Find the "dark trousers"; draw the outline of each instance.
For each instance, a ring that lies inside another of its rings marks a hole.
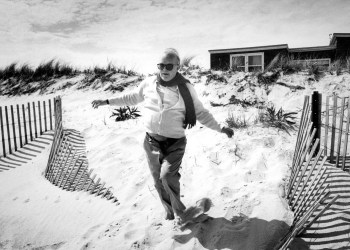
[[[179,171],[186,146],[186,137],[178,138],[180,139],[168,138],[163,141],[159,141],[152,137],[147,132],[144,142],[144,148],[146,152],[149,168],[155,183],[155,187],[159,195],[161,201],[167,213],[167,216],[173,216],[175,211],[176,214],[180,214],[185,210],[185,206],[180,200],[180,183],[179,181],[181,176]]]

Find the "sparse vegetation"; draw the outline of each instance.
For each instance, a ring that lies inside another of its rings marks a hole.
[[[117,122],[120,121],[124,121],[130,119],[136,119],[136,118],[141,116],[139,113],[139,112],[136,107],[131,107],[127,106],[125,107],[121,107],[117,109],[116,110],[115,108],[110,117],[115,117],[115,121]]]
[[[240,128],[244,128],[248,127],[248,123],[244,114],[238,115],[234,115],[233,113],[229,113],[229,114],[225,121],[230,128],[234,128],[236,129]]]
[[[276,71],[281,71],[285,74],[291,74],[297,72],[298,72],[304,69],[304,67],[300,60],[297,59],[292,56],[290,57],[284,55],[278,54],[273,59],[265,68],[265,72]]]
[[[143,75],[138,73],[131,69],[127,69],[125,66],[121,67],[117,67],[111,63],[110,63],[105,67],[96,66],[92,68],[81,70],[73,67],[68,64],[53,59],[49,61],[41,63],[35,68],[33,68],[27,64],[19,65],[17,63],[13,63],[6,67],[0,70],[0,75],[1,93],[4,95],[17,95],[33,93],[37,91],[41,94],[45,93],[50,86],[55,83],[54,79],[64,77],[68,78],[73,77],[84,72],[85,76],[78,88],[79,89],[83,89],[90,86],[97,87],[101,87],[106,82],[110,82],[112,83],[117,80],[113,78],[113,75],[119,73],[126,78],[129,76],[137,76],[136,82],[144,79]],[[113,86],[108,89],[114,91],[116,90],[122,91],[126,85],[124,84],[122,88]],[[67,87],[74,86],[73,82],[64,86]],[[131,84],[130,80],[127,84]]]
[[[273,127],[286,131],[289,135],[289,131],[294,130],[295,130],[295,119],[296,119],[295,115],[297,115],[297,112],[285,112],[282,108],[282,107],[277,111],[274,105],[270,105],[272,106],[265,108],[267,109],[263,111],[259,111],[258,116],[255,121],[256,122],[260,122],[267,126]]]
[[[207,75],[207,77],[206,84],[208,85],[212,80],[220,82],[227,83],[227,79],[224,76],[214,72],[211,72],[211,73]]]
[[[179,70],[183,75],[187,75],[191,73],[189,72],[192,70],[199,69],[201,68],[197,65],[192,64],[192,60],[196,57],[193,55],[189,55],[191,56],[185,56],[183,59],[182,57]]]
[[[350,57],[347,57],[345,60],[345,68],[348,73],[350,73]]]
[[[71,76],[78,72],[77,70],[67,64],[63,64],[53,59],[47,62],[43,62],[34,69],[27,64],[23,64],[23,65],[19,67],[17,63],[13,63],[3,69],[0,69],[0,80],[6,80],[11,78],[14,80],[18,81],[20,80],[26,82],[39,81],[44,80],[48,80],[55,77],[67,76]]]
[[[343,66],[343,64],[342,60],[339,59],[335,61],[330,65],[329,69],[329,73],[332,74],[333,74],[333,71],[338,77],[341,74]]]
[[[192,60],[196,57],[193,55],[189,56],[185,56],[184,58],[182,58],[180,66],[180,69],[183,69],[185,67],[187,68],[191,66],[192,64],[191,65]]]
[[[308,65],[308,73],[311,77],[312,75],[316,81],[320,81],[318,80],[323,76],[323,72],[322,72],[320,67],[316,64],[313,63]]]
[[[272,74],[268,74],[263,72],[259,72],[258,74],[257,72],[257,78],[259,83],[263,84],[268,85],[272,83],[275,83],[279,77],[280,76],[279,72],[273,72]]]

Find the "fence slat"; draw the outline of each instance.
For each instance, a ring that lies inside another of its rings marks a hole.
[[[109,187],[105,189],[107,190],[103,191],[105,192],[101,194],[101,197],[105,197],[109,191],[110,189],[111,191],[112,187]]]
[[[78,186],[78,191],[84,190],[84,187],[88,179],[93,171],[93,169],[90,169],[88,173],[85,175],[84,179],[80,188]]]
[[[67,138],[66,137],[62,140],[64,141],[58,146],[57,151],[55,154],[57,155],[57,163],[58,168],[56,174],[57,176],[57,172],[58,172],[61,165],[64,159],[66,151],[69,151],[68,150],[68,148],[67,149],[65,148],[70,146],[69,145],[67,142]],[[52,173],[47,176],[47,179],[51,182],[53,182],[53,180],[55,177],[55,172],[54,174],[55,169],[53,167],[52,172]],[[61,157],[59,156],[62,155]],[[52,162],[55,162],[56,160],[55,161]],[[55,168],[55,165],[54,166]]]
[[[73,176],[71,181],[68,183],[68,187],[67,190],[70,191],[71,187],[74,182],[74,181],[76,178],[79,172],[79,171],[83,165],[84,162],[82,160],[79,166]]]
[[[345,167],[346,156],[348,143],[348,137],[350,121],[350,96],[348,99],[347,114],[346,131],[345,135],[343,151],[342,165],[341,167],[343,171]],[[349,170],[350,172],[350,167]]]
[[[326,99],[326,114],[325,127],[325,131],[324,148],[324,153],[327,157],[327,153],[328,147],[327,149],[328,138],[329,122],[329,96],[327,96]]]
[[[25,140],[25,144],[28,144],[27,132],[26,121],[25,108],[24,104],[22,104],[22,108],[23,122],[24,126]]]
[[[336,200],[339,198],[339,194],[337,194],[337,195],[333,197],[331,201],[319,212],[317,214],[310,222],[308,222],[304,229],[304,230],[313,224],[319,217],[323,215],[323,214],[335,201]],[[302,233],[302,232],[303,231],[299,232]]]
[[[296,163],[298,164],[294,173],[295,174],[291,176],[290,180],[289,189],[288,187],[287,197],[291,198],[290,197],[290,195],[293,189],[294,184],[298,176],[299,172],[300,169],[303,163],[307,153],[310,147],[312,141],[315,135],[316,131],[314,128],[312,134],[308,137],[306,137],[303,143],[303,145],[306,144],[306,146],[304,152],[301,156],[300,160],[298,159]],[[308,130],[309,131],[312,127],[312,122],[311,125]],[[304,146],[303,147],[304,149]]]
[[[317,194],[318,194],[320,190],[324,185],[329,175],[330,174],[326,174],[324,179],[322,181],[322,178],[324,174],[326,171],[324,170],[321,174],[320,178],[318,179],[316,184],[313,188],[312,192],[310,192],[310,194],[305,200],[305,202],[298,212],[294,213],[294,216],[295,220],[298,220],[298,218],[303,217],[305,213],[309,212],[306,210],[308,206],[312,206],[312,202],[315,198]],[[327,184],[320,193],[319,197],[324,191],[329,188],[329,184]],[[317,188],[317,184],[320,182],[321,182],[319,186]]]
[[[74,170],[77,163],[80,158],[80,156],[78,155],[76,160],[75,160],[69,173],[65,180],[64,184],[63,184],[62,188],[65,189],[65,187],[67,183],[67,181],[69,185],[69,180]],[[67,191],[70,191],[68,190],[70,189],[66,188]]]
[[[336,162],[335,166],[338,167],[339,163],[340,152],[341,146],[341,141],[343,130],[343,120],[344,116],[345,102],[346,99],[344,98],[340,98],[342,99],[341,106],[340,122],[339,127],[340,131],[339,132],[338,141],[337,143]]]
[[[67,181],[65,179],[67,176],[69,170],[72,163],[73,161],[74,163],[74,159],[76,155],[76,150],[74,150],[72,158],[68,163],[68,165],[65,171],[64,172],[62,179],[59,183],[58,185],[60,188],[63,183],[63,181]],[[71,166],[74,167],[74,166],[75,165]],[[63,187],[64,189],[64,184]]]
[[[312,121],[311,123],[310,121],[311,117],[312,116],[308,115],[307,120],[307,126],[305,126],[306,130],[305,128],[303,132],[302,130],[302,137],[300,141],[300,145],[301,145],[298,150],[295,162],[294,161],[294,166],[292,166],[292,174],[294,174],[296,170],[297,167],[300,163],[301,158],[300,158],[303,154],[305,150],[309,150],[307,149],[309,148],[305,149],[306,144],[311,132],[313,125]]]
[[[15,149],[16,152],[17,150],[17,145],[16,136],[15,121],[14,113],[13,109],[13,105],[10,106],[11,111],[12,125],[13,134],[13,138]]]
[[[327,159],[327,157],[325,156],[322,161],[320,165],[318,167],[317,173],[315,174],[314,175],[310,183],[310,184],[304,194],[302,194],[302,196],[298,205],[294,210],[294,213],[296,216],[300,209],[304,209],[304,207],[308,201],[310,196],[314,191],[316,187],[317,187],[323,176],[326,171],[326,168],[323,168],[323,167]],[[323,172],[321,174],[322,168],[323,170]],[[318,177],[321,172],[319,179]]]
[[[62,175],[64,171],[64,169],[68,161],[69,157],[70,153],[71,155],[72,149],[69,143],[67,143],[68,147],[67,150],[68,154],[67,152],[67,157],[65,159],[64,164],[62,161],[61,163],[58,170],[59,172],[53,180],[53,182],[56,186],[58,184]]]
[[[314,160],[314,161],[310,169],[308,174],[305,179],[305,180],[302,181],[302,184],[300,190],[296,193],[298,193],[296,198],[295,199],[295,205],[297,204],[299,199],[307,185],[309,186],[313,185],[312,179],[310,182],[309,180],[314,171],[314,170],[318,163],[323,152],[323,150],[321,149]]]
[[[93,185],[93,182],[96,176],[96,174],[95,173],[91,179],[90,178],[89,186],[88,184],[85,190],[87,192],[89,189],[91,185],[92,183]]]
[[[41,114],[41,108],[40,101],[38,101],[38,110],[39,118],[38,122],[39,120],[40,135],[44,134],[43,133],[42,127]]]
[[[34,124],[35,134],[35,138],[39,137],[38,136],[37,129],[37,122],[36,115],[35,102],[32,102],[33,113],[34,117]]]
[[[30,136],[30,140],[33,141],[32,125],[31,122],[31,114],[30,103],[27,104],[28,114],[28,120],[29,130]]]
[[[10,131],[10,126],[8,116],[8,110],[6,105],[5,107],[5,116],[6,120],[7,134],[8,138],[9,154],[13,153],[12,152],[11,140]]]
[[[50,171],[51,167],[51,163],[53,163],[54,162],[56,157],[57,157],[56,151],[58,148],[60,143],[64,136],[64,134],[61,127],[58,127],[58,130],[56,130],[57,133],[55,134],[53,139],[53,143],[52,143],[47,165],[45,171],[45,177],[48,177],[48,175]]]
[[[20,113],[20,109],[18,104],[16,105],[17,109],[17,113],[18,127],[19,135],[20,143],[20,147],[23,147],[22,135],[21,128],[21,124]]]
[[[84,165],[82,169],[80,174],[78,174],[76,183],[75,184],[73,187],[73,190],[71,191],[74,191],[78,189],[79,188],[79,184],[83,176],[87,171],[87,166],[89,165],[85,164],[87,165]]]
[[[333,98],[333,109],[332,116],[333,114],[332,127],[331,143],[330,156],[330,163],[333,163],[334,153],[335,135],[336,120],[337,112],[337,97],[334,93]]]
[[[6,157],[5,139],[4,129],[4,125],[2,113],[2,107],[0,107],[0,124],[1,128],[2,144],[3,152],[3,156]]]
[[[101,179],[102,178],[97,178],[99,179],[95,182],[97,183],[94,183],[90,192],[90,194],[94,194],[93,193],[96,189],[98,186]]]
[[[321,94],[316,91],[314,91],[312,97],[312,107],[311,122],[313,122],[313,128],[316,128],[316,134],[314,140],[313,138],[313,143],[316,139],[320,139],[321,131],[321,108],[322,98]],[[319,145],[316,149],[315,153],[319,151]]]
[[[100,186],[100,187],[96,193],[95,196],[101,195],[100,194],[100,193],[103,189],[106,183],[104,181]]]
[[[310,162],[313,157],[316,150],[319,146],[319,138],[317,138],[314,144],[313,143],[312,149],[306,162],[304,165],[305,166],[301,169],[302,171],[299,178],[296,183],[294,191],[292,193],[291,197],[291,201],[293,201],[294,196],[295,196],[301,181],[302,181],[305,175],[305,173],[308,167]],[[314,132],[316,129],[317,128],[314,128]]]
[[[46,103],[47,102],[43,101],[43,105],[44,117],[45,132],[47,132],[47,123],[46,108]]]
[[[50,126],[50,130],[54,129],[53,128],[52,119],[52,110],[51,103],[51,99],[49,99],[49,114]]]
[[[306,119],[305,118],[307,115],[307,111],[309,103],[309,96],[305,96],[304,99],[303,109],[302,112],[299,129],[298,128],[298,133],[297,138],[296,145],[293,157],[292,166],[294,166],[297,155],[297,151],[298,152],[301,145],[301,142],[302,138],[301,138],[303,133],[302,133],[307,125],[305,123]]]
[[[55,130],[56,130],[58,125],[57,122],[58,124],[57,111],[57,105],[56,103],[57,97],[54,97],[53,106],[54,110],[54,114],[53,114],[55,118],[54,120],[55,122]]]

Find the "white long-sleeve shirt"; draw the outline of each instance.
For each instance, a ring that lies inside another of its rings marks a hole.
[[[159,84],[156,77],[151,77],[144,80],[136,90],[134,91],[109,100],[110,105],[122,106],[127,105],[127,106],[136,105],[142,102],[144,103],[145,111],[146,113],[141,115],[145,117],[145,125],[148,132],[171,138],[180,138],[185,136],[185,130],[183,126],[185,118],[185,104],[177,86],[171,87],[165,87]],[[194,105],[197,120],[207,127],[219,132],[221,131],[221,127],[210,112],[206,109],[198,98],[197,94],[194,88],[190,83],[186,83],[192,97]]]

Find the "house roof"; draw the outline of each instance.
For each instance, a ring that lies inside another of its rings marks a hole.
[[[319,51],[332,50],[336,49],[336,46],[335,45],[331,45],[329,46],[324,46],[308,47],[295,48],[291,48],[290,47],[289,52],[306,52]]]
[[[224,53],[239,52],[249,52],[265,50],[284,49],[288,49],[288,44],[281,44],[277,45],[273,45],[263,46],[251,47],[237,48],[225,49],[209,50],[209,53],[212,54]]]
[[[336,38],[339,37],[350,37],[350,33],[333,33],[332,37],[330,41],[330,45],[335,45]]]

